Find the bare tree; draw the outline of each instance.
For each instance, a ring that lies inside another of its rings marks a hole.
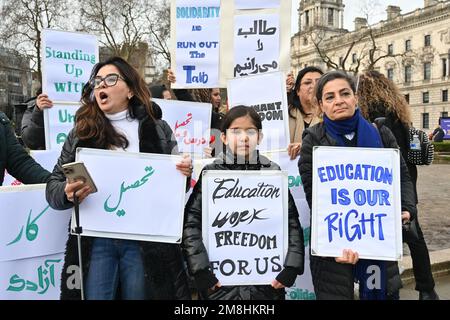
[[[170,4],[168,0],[163,0],[156,2],[152,2],[149,6],[146,15],[147,24],[149,31],[149,41],[152,46],[152,49],[155,54],[155,58],[164,60],[165,64],[170,65],[171,59],[169,47],[168,43],[170,38]]]
[[[145,16],[144,12],[146,1],[140,0],[80,0],[81,4],[81,23],[83,31],[95,33],[100,36],[100,43],[109,49],[113,55],[120,56],[126,60],[129,60],[137,49],[148,31],[143,28],[143,23],[145,20]]]
[[[34,64],[37,72],[39,81],[41,81],[41,52],[42,30],[46,28],[61,28],[67,19],[69,12],[66,0],[4,0],[0,16],[2,22],[0,26],[0,38],[4,44],[17,50],[21,53],[28,56]]]

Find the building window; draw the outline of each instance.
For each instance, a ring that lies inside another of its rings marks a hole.
[[[431,64],[430,62],[426,62],[425,64],[424,62],[424,80],[430,80],[431,78]]]
[[[446,89],[447,90],[442,90],[442,102],[448,102],[448,90]]]
[[[306,11],[305,14],[305,24],[308,28],[309,25],[309,21],[310,23],[309,18],[309,11]]]
[[[426,47],[431,46],[431,35],[426,35],[424,38],[424,46]]]
[[[442,76],[444,77],[448,76],[447,60],[448,59],[443,58],[442,61]]]
[[[423,97],[423,103],[427,103],[431,102],[429,100],[429,92],[427,91],[428,92],[424,92],[422,93]]]
[[[441,118],[447,118],[448,116],[448,112],[441,112]]]
[[[388,47],[388,55],[393,55],[394,50],[393,45],[394,44],[389,44]]]
[[[328,8],[328,25],[333,26],[334,24],[334,10],[332,8]]]
[[[357,61],[357,55],[358,54],[354,53],[352,55],[352,63],[356,63]]]
[[[387,78],[392,81],[393,81],[394,76],[394,72],[393,68],[389,68],[387,71]]]
[[[410,94],[405,94],[404,96],[407,103],[409,104],[410,102]]]
[[[410,66],[405,66],[405,83],[410,83],[411,81],[412,71],[412,67]]]
[[[405,43],[405,51],[411,51],[411,40],[406,40]]]
[[[423,113],[422,116],[422,128],[427,129],[429,129],[429,113]]]

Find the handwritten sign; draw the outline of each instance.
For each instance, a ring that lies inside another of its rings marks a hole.
[[[310,239],[310,211],[303,188],[303,184],[299,173],[298,164],[300,158],[299,155],[296,159],[291,160],[287,152],[283,151],[263,154],[276,163],[279,164],[282,170],[287,171],[288,175],[288,183],[289,189],[293,197],[299,214],[299,218],[303,231],[304,236],[305,256],[304,273],[298,276],[293,286],[285,289],[286,293],[285,299],[290,300],[316,300],[309,263]]]
[[[80,224],[83,228],[83,235],[90,236],[137,240],[167,242],[180,242],[182,233],[182,226],[184,207],[184,198],[186,179],[176,168],[176,163],[182,160],[180,156],[137,153],[81,148],[77,148],[76,161],[83,161],[90,173],[98,189],[97,193],[92,194],[80,204]]]
[[[260,151],[264,152],[281,150],[285,150],[289,142],[288,111],[287,99],[285,89],[285,77],[283,73],[279,72],[275,72],[267,74],[229,80],[228,85],[228,89],[229,103],[231,108],[239,105],[249,106],[254,108],[261,118],[264,137],[259,148]],[[270,90],[261,90],[261,88],[270,88]]]
[[[202,156],[204,148],[209,146],[210,138],[210,127],[212,107],[210,103],[200,103],[180,101],[156,99],[152,100],[161,107],[163,114],[163,118],[170,126],[177,141],[178,145],[179,151],[183,153],[191,153]]]
[[[0,188],[0,202],[2,206],[0,213],[0,261],[7,261],[47,255],[64,252],[67,239],[67,228],[69,224],[70,214],[70,210],[64,211],[52,210],[46,201],[45,194],[45,184],[36,185],[9,187],[4,187]]]
[[[54,102],[79,102],[84,84],[88,82],[91,70],[95,64],[99,61],[98,44],[97,37],[93,35],[75,32],[70,32],[44,29],[42,33],[42,46],[41,50],[43,77],[43,92],[47,93],[50,99]]]
[[[0,262],[0,300],[59,300],[60,296],[60,292],[61,274],[64,262],[64,252],[58,254],[38,257],[12,261]]]
[[[219,83],[220,17],[220,0],[202,0],[200,6],[198,1],[194,0],[172,0],[172,6],[171,25],[176,27],[172,31],[172,39],[174,39],[175,65],[171,67],[176,71],[177,81],[173,86],[175,88],[205,88],[218,87]]]
[[[252,9],[261,9],[272,8],[276,8],[280,7],[280,0],[234,0],[235,2],[235,8],[239,10]]]
[[[240,77],[255,74],[260,74],[279,70],[280,34],[279,14],[263,15],[237,15],[234,19],[234,30],[235,34],[234,43],[234,77]]]
[[[313,255],[336,257],[341,256],[343,249],[351,249],[359,253],[360,258],[367,259],[390,260],[399,260],[402,254],[399,151],[395,149],[351,148],[335,147],[315,147],[313,151],[313,182],[311,246]]]
[[[22,182],[21,182],[7,172],[7,170],[5,170],[4,173],[4,178],[3,182],[0,186],[2,185],[5,186],[17,186],[22,184]]]
[[[287,251],[287,174],[280,171],[262,171],[257,173],[245,171],[224,171],[204,171],[202,183],[202,222],[203,240],[207,249],[212,268],[222,285],[240,285],[249,284],[260,285],[269,284],[283,268],[284,258]]]
[[[74,126],[75,118],[75,114],[80,106],[79,104],[54,104],[53,108],[48,108],[44,110],[44,124],[46,144],[46,149],[49,150],[55,149],[60,151],[70,131]]]

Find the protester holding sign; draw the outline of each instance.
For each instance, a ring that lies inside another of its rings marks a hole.
[[[324,114],[324,121],[305,130],[303,138],[299,168],[307,200],[312,209],[312,181],[313,173],[312,160],[313,146],[319,146],[363,147],[370,148],[398,148],[397,144],[393,135],[387,127],[383,126],[379,130],[363,118],[357,106],[356,88],[353,79],[345,73],[338,71],[332,71],[323,75],[319,80],[316,86],[316,97],[320,107]],[[367,276],[368,268],[375,266],[381,273],[381,287],[376,298],[380,299],[398,299],[398,294],[401,284],[397,262],[370,260],[359,260],[357,252],[344,249],[342,257],[334,258],[315,256],[311,255],[311,269],[315,292],[318,299],[354,299],[354,279],[360,282],[360,299],[371,299],[375,288],[368,288]],[[406,221],[415,217],[416,211],[414,200],[414,193],[405,162],[401,157],[401,195],[402,219]]]
[[[13,176],[20,181],[26,184],[30,184],[45,183],[47,180],[50,174],[47,170],[43,169],[24,149],[17,139],[11,127],[10,121],[4,113],[0,112],[0,187],[4,180],[5,169]]]
[[[283,264],[284,268],[272,282],[271,286],[265,285],[254,285],[222,287],[215,275],[211,270],[211,264],[202,237],[202,184],[199,178],[185,208],[185,218],[183,238],[183,248],[187,259],[190,272],[194,277],[197,286],[201,294],[210,288],[208,299],[234,300],[239,299],[284,299],[285,294],[283,288],[292,286],[297,276],[303,273],[304,267],[304,245],[303,232],[299,222],[297,209],[290,193],[288,207],[288,248],[286,258]],[[236,106],[229,111],[224,119],[221,138],[226,147],[226,152],[221,154],[212,164],[205,166],[203,170],[280,170],[279,166],[259,154],[256,148],[262,138],[262,120],[253,108],[242,106]]]
[[[295,159],[300,152],[303,131],[310,126],[320,122],[320,118],[318,116],[318,108],[317,108],[314,96],[314,86],[323,73],[319,68],[310,66],[303,69],[298,73],[293,90],[289,95],[289,121],[290,143],[288,147],[288,152],[292,160]]]
[[[42,150],[46,149],[45,141],[44,120],[43,110],[46,108],[50,108],[53,106],[53,102],[49,98],[47,94],[43,93],[42,94],[40,89],[38,95],[32,102],[25,112],[22,119],[21,128],[21,134],[25,145],[29,148],[33,150]]]
[[[83,92],[81,106],[76,115],[75,127],[70,133],[63,147],[60,158],[47,185],[46,195],[49,203],[53,208],[62,210],[73,206],[74,194],[82,202],[92,190],[81,181],[66,182],[61,166],[66,163],[75,161],[76,147],[87,147],[101,149],[115,149],[133,152],[168,154],[177,152],[176,142],[166,138],[172,136],[171,128],[164,121],[155,119],[149,93],[144,81],[137,71],[122,58],[114,57],[104,62],[96,64],[91,73],[90,84]],[[187,280],[183,265],[180,247],[175,244],[171,244],[89,237],[82,237],[83,267],[86,299],[115,299],[119,281],[122,299],[189,299],[190,295],[187,285]],[[77,244],[75,235],[70,235],[66,249],[64,270],[73,265],[78,265]],[[63,272],[62,279],[62,299],[80,299],[79,289],[70,289],[67,284],[70,274]],[[192,172],[191,158],[184,158],[182,162],[176,165],[177,169],[186,176],[190,176]]]
[[[371,122],[380,122],[391,130],[395,137],[400,149],[403,158],[408,159],[407,154],[410,147],[410,139],[409,130],[411,119],[409,107],[403,95],[393,82],[377,71],[368,71],[359,77],[358,94],[362,114]],[[404,241],[408,244],[413,262],[413,269],[416,282],[416,290],[419,290],[419,299],[434,300],[439,298],[434,289],[435,285],[432,273],[428,249],[421,229],[417,218],[413,222],[417,231],[417,235],[410,232],[405,233]],[[409,173],[414,187],[415,203],[418,204],[417,187],[417,169],[416,165],[406,161]]]

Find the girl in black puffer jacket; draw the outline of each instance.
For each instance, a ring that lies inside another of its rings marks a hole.
[[[288,233],[289,243],[286,257],[283,264],[284,268],[272,282],[271,286],[267,285],[221,286],[219,281],[211,270],[208,254],[202,239],[202,183],[200,177],[186,206],[183,239],[183,249],[187,260],[190,273],[194,276],[197,287],[201,293],[202,298],[226,300],[284,299],[284,287],[292,286],[297,276],[303,273],[304,261],[304,246],[302,229],[299,222],[297,209],[290,193],[288,207],[289,219]],[[262,128],[261,119],[253,108],[242,106],[233,107],[227,114],[223,124],[221,138],[226,147],[226,151],[219,156],[212,164],[206,166],[203,170],[280,170],[279,166],[259,154],[256,148],[262,137],[260,132]],[[210,294],[205,294],[208,289]]]

